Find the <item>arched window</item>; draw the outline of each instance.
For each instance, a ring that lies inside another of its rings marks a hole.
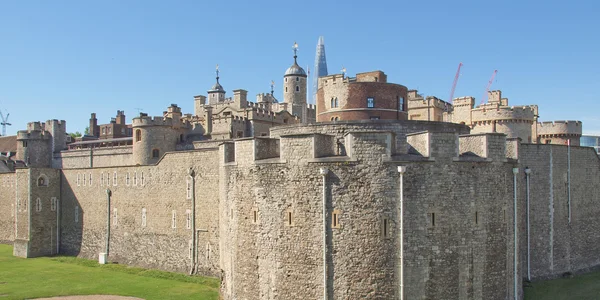
[[[287,81],[287,77],[283,80],[285,80],[286,83]]]
[[[48,186],[49,182],[47,177],[46,176],[42,174],[43,175],[40,175],[37,181],[37,185],[41,187],[43,186],[44,187]]]
[[[287,85],[285,88],[285,91],[287,94],[288,90]],[[287,78],[286,77],[286,79],[287,79]]]
[[[335,107],[334,104],[334,98],[331,98],[331,106],[332,108]]]
[[[299,77],[296,77],[296,81],[299,81]]]
[[[334,102],[335,107],[337,108],[338,106],[338,99],[339,98],[335,97]]]
[[[296,88],[296,92],[299,92],[299,87],[297,84]]]
[[[405,106],[404,97],[399,97],[398,108],[400,111],[404,111],[405,110]]]
[[[152,152],[152,158],[158,158],[159,156],[159,149],[153,149]]]
[[[135,138],[136,142],[142,141],[141,140],[141,131],[142,130],[138,129],[136,131],[136,136]]]

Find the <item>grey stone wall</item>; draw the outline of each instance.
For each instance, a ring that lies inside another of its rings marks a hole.
[[[191,269],[190,242],[194,233],[188,226],[188,213],[191,213],[191,199],[187,199],[188,168],[193,167],[196,174],[196,217],[197,253],[198,271],[205,275],[219,276],[218,203],[218,162],[216,150],[207,149],[166,154],[157,166],[117,167],[63,170],[61,211],[61,253],[93,259],[97,259],[98,253],[105,252],[107,220],[107,187],[112,191],[110,210],[110,237],[109,260],[131,265],[181,272],[187,272]],[[88,174],[92,174],[92,182],[90,186]],[[87,183],[83,184],[83,178],[87,178]],[[143,222],[145,210],[145,227]]]
[[[64,151],[54,154],[53,161],[53,168],[71,169],[76,168],[104,167],[111,166],[121,166],[134,165],[133,154],[133,146],[121,146],[123,147],[107,148],[101,148]]]

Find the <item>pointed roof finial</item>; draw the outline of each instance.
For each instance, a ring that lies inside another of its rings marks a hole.
[[[298,45],[295,41],[293,47],[294,55],[295,63],[298,63],[296,62],[297,56]]]
[[[220,65],[216,64],[216,78],[218,84],[219,81],[219,66]]]
[[[274,84],[275,84],[273,80],[271,82],[270,88],[271,86],[271,96],[275,95],[274,94]]]

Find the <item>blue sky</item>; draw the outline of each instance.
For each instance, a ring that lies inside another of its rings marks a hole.
[[[329,72],[336,73],[344,66],[349,75],[379,69],[387,73],[389,81],[444,99],[448,98],[458,63],[464,64],[455,95],[481,98],[494,69],[499,71],[491,89],[500,89],[512,105],[539,104],[541,121],[573,119],[584,121],[584,133],[600,134],[600,57],[600,5],[598,1],[434,1],[340,2],[322,1],[4,1],[0,2],[0,110],[10,112],[8,134],[14,134],[32,120],[66,119],[68,131],[84,131],[91,112],[96,112],[100,123],[107,123],[117,110],[125,110],[129,122],[138,112],[137,107],[152,115],[161,115],[169,104],[176,103],[186,112],[193,112],[193,95],[205,94],[214,82],[214,66],[219,63],[221,71],[221,82],[231,97],[233,89],[247,89],[252,101],[256,94],[270,91],[269,82],[275,80],[275,96],[281,99],[282,75],[293,61],[291,47],[295,40],[299,45],[299,63],[312,68],[318,36],[324,35]]]

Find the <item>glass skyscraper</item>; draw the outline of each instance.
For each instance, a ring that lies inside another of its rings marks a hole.
[[[312,76],[313,76],[313,86],[312,103],[316,105],[316,98],[318,87],[318,78],[324,76],[328,75],[326,59],[324,43],[324,39],[320,35],[316,49],[315,65]]]

